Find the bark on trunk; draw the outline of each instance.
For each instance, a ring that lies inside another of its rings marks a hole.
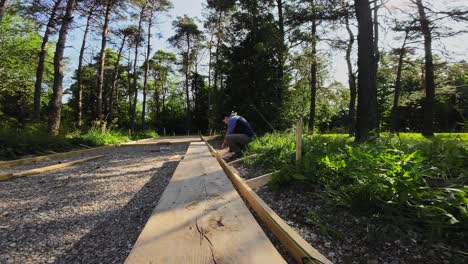
[[[116,61],[114,65],[114,69],[112,77],[112,84],[110,89],[109,108],[108,122],[109,126],[112,124],[113,118],[113,110],[114,94],[117,82],[120,61],[121,59],[123,50],[126,41],[127,35],[124,35],[120,46],[118,52],[118,56]]]
[[[421,31],[423,35],[424,39],[425,63],[425,100],[423,108],[423,127],[422,134],[425,136],[434,136],[434,128],[433,124],[434,114],[435,92],[434,69],[432,51],[432,35],[430,27],[430,23],[426,16],[425,8],[421,0],[416,0],[417,5],[419,14]]]
[[[393,100],[393,104],[391,112],[391,128],[394,132],[398,130],[398,120],[397,111],[399,104],[399,100],[401,92],[402,82],[401,83],[402,75],[402,70],[403,66],[404,58],[406,54],[406,44],[409,32],[410,31],[406,30],[404,40],[400,50],[399,51],[399,57],[398,61],[396,78],[394,96]]]
[[[104,71],[106,55],[107,37],[109,29],[110,16],[113,8],[114,0],[107,0],[104,21],[103,29],[101,35],[101,49],[100,54],[98,71],[97,88],[97,93],[96,110],[97,118],[96,118],[99,122],[100,126],[103,127],[103,117],[102,104],[103,98],[104,76]]]
[[[0,22],[2,21],[7,5],[7,0],[0,0]]]
[[[217,32],[216,49],[215,60],[214,79],[213,77],[214,84],[213,86],[215,90],[218,90],[218,85],[219,65],[219,50],[221,43],[221,25],[222,11],[220,11],[217,22]]]
[[[47,48],[49,40],[49,37],[53,30],[54,29],[57,12],[59,7],[62,0],[56,0],[52,9],[42,40],[41,49],[39,53],[39,60],[36,72],[36,76],[34,92],[33,115],[33,119],[36,123],[40,120],[40,116],[41,98],[43,77],[44,69],[44,65],[47,54]]]
[[[187,33],[187,42],[186,61],[185,80],[186,100],[187,107],[186,108],[186,116],[187,114],[186,127],[187,131],[190,131],[191,127],[191,111],[190,107],[189,88],[189,82],[190,62],[189,64],[190,56],[190,47],[191,49],[190,41],[190,37]]]
[[[369,0],[356,0],[355,3],[356,14],[358,23],[358,68],[359,72],[358,77],[358,100],[356,126],[356,133],[355,142],[363,142],[371,140],[371,131],[377,127],[376,108],[376,90],[374,73],[374,69],[373,34],[373,27],[372,18]]]
[[[73,13],[75,4],[75,0],[68,0],[67,3],[65,14],[63,18],[56,47],[54,59],[54,73],[53,94],[50,103],[49,107],[50,111],[48,123],[48,131],[50,135],[55,136],[59,134],[61,113],[62,104],[64,68],[63,61],[64,52],[66,40],[67,35],[69,27],[72,22],[73,18]]]
[[[377,0],[374,1],[373,17],[373,21],[374,39],[373,44],[374,58],[374,74],[375,78],[377,76],[380,58],[379,43],[379,28],[378,15],[378,11],[380,6],[377,4]]]
[[[83,124],[82,119],[82,68],[84,56],[84,53],[86,48],[86,44],[92,17],[94,15],[95,5],[93,5],[90,9],[88,15],[82,42],[80,50],[78,67],[77,72],[77,89],[76,93],[77,107],[76,111],[77,117],[76,115],[77,127],[81,128]]]
[[[138,76],[137,73],[137,67],[138,55],[140,43],[140,38],[142,31],[142,27],[143,17],[146,6],[142,6],[139,16],[138,30],[137,35],[138,33],[138,39],[136,43],[135,44],[135,57],[133,67],[133,89],[134,94],[133,101],[133,107],[131,117],[131,130],[135,132],[136,124],[136,108],[138,92],[137,83]]]
[[[356,81],[356,76],[354,72],[351,60],[351,55],[355,39],[354,35],[350,27],[349,22],[349,14],[346,14],[345,19],[346,28],[349,35],[349,39],[346,51],[346,60],[348,71],[348,82],[350,91],[349,114],[349,133],[351,137],[355,134],[356,118],[356,98],[357,94]]]
[[[316,43],[317,41],[316,36],[317,38],[316,30],[317,26],[316,19],[313,19],[312,22],[312,33],[311,31],[312,37],[312,61],[310,69],[310,75],[311,73],[310,79],[311,101],[310,105],[309,126],[309,133],[313,134],[314,132],[315,119],[316,109],[316,104],[317,82],[317,60]]]
[[[284,73],[285,53],[285,49],[284,45],[285,41],[284,42],[285,36],[284,22],[283,9],[283,0],[276,0],[277,4],[278,16],[278,24],[280,32],[280,35],[281,47],[279,51],[279,57],[278,55],[279,61],[278,68],[279,74],[279,78],[282,82],[280,86],[278,88],[278,96],[282,96],[283,87],[284,83]]]
[[[142,130],[146,130],[146,123],[145,119],[146,113],[146,103],[148,78],[149,66],[149,61],[151,49],[151,45],[150,40],[151,42],[151,37],[152,17],[153,15],[152,10],[148,18],[148,25],[147,46],[147,50],[145,68],[144,78],[143,91],[143,95],[142,114],[141,118],[142,126]]]

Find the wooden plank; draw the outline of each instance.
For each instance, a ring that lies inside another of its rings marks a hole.
[[[256,190],[266,185],[271,179],[274,174],[278,173],[278,171],[274,171],[276,172],[273,172],[260,176],[250,179],[249,179],[244,182],[254,190]]]
[[[72,166],[78,164],[98,159],[102,157],[104,157],[104,155],[100,155],[98,156],[94,156],[89,158],[81,159],[69,162],[57,164],[49,166],[33,169],[17,173],[13,173],[4,177],[3,175],[0,175],[0,181],[8,180],[20,177],[28,176],[42,173],[54,170],[56,170]]]
[[[257,156],[257,154],[253,154],[251,155],[237,159],[233,161],[228,162],[229,165],[231,165],[247,159],[252,158]]]
[[[115,148],[121,146],[129,147],[136,146],[134,144],[138,144],[138,146],[142,146],[144,144],[148,144],[147,141],[155,140],[155,138],[147,138],[149,139],[138,140],[125,143],[105,146],[95,147],[73,151],[66,152],[34,157],[14,160],[8,161],[0,161],[0,168],[13,167],[26,164],[42,161],[71,157],[77,155],[86,154],[95,151],[102,150],[110,148]],[[170,142],[171,138],[169,137],[162,138],[156,138],[157,142]],[[183,139],[188,139],[185,135],[184,137],[176,137],[172,139],[173,141],[177,141],[179,142]],[[191,137],[192,141],[200,138],[198,137]],[[184,143],[192,142],[186,140]]]
[[[50,160],[64,158],[82,154],[86,154],[95,151],[118,147],[115,145],[111,145],[109,146],[103,146],[89,149],[85,149],[67,152],[48,155],[22,159],[7,161],[1,161],[0,164],[0,168],[5,167],[12,167],[27,164],[34,163],[34,162]]]
[[[214,154],[226,173],[242,195],[259,216],[269,229],[278,239],[295,260],[298,263],[306,263],[329,264],[333,263],[321,254],[306,241],[269,207],[242,179],[238,173],[234,173],[230,170],[229,166],[207,142],[210,151]]]
[[[201,264],[210,263],[222,264],[233,263],[285,263],[281,256],[276,250],[253,217],[216,160],[211,155],[204,142],[196,142],[191,144],[184,158],[180,163],[154,211],[145,226],[125,263],[197,263]]]

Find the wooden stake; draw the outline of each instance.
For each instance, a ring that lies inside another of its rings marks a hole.
[[[302,120],[301,120],[297,122],[296,129],[296,134],[295,138],[296,144],[296,165],[298,165],[301,163],[302,157]]]

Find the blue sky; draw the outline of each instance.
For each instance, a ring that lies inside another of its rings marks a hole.
[[[152,48],[153,52],[159,49],[172,50],[167,40],[173,34],[172,25],[172,21],[178,17],[186,14],[192,17],[202,18],[202,4],[206,0],[172,0],[174,8],[167,13],[161,15],[157,18],[158,22],[152,30],[155,33],[160,33],[162,38],[153,37],[152,42]],[[82,19],[79,18],[75,21],[78,26],[72,30],[68,37],[67,43],[67,47],[65,51],[65,56],[67,57],[66,68],[65,87],[68,87],[72,81],[71,77],[78,64],[78,57],[84,29],[79,26],[86,22]],[[100,48],[100,32],[90,37],[89,45],[86,51],[87,61],[91,60],[91,56],[97,54]],[[136,25],[137,21],[134,22]]]

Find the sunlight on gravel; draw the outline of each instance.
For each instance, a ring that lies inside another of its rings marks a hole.
[[[107,262],[120,263],[124,261],[145,223],[158,201],[179,161],[168,159],[177,154],[183,157],[188,145],[171,145],[169,149],[164,151],[155,151],[156,146],[127,147],[87,154],[86,156],[106,154],[104,158],[57,171],[16,179],[0,183],[0,263],[94,263]],[[49,165],[54,162],[49,161],[20,167],[24,169]]]

